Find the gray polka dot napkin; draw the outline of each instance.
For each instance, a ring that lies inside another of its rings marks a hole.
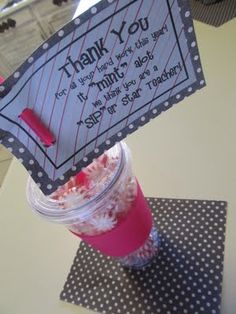
[[[199,313],[212,314],[220,313],[221,295],[223,272],[224,249],[226,214],[227,202],[213,201],[147,198],[153,210],[154,219],[159,231],[161,242],[160,253],[147,268],[139,270],[135,270],[124,268],[110,258],[103,256],[85,244],[81,243],[63,290],[60,296],[61,300],[79,305],[97,312],[113,314],[150,314],[159,313],[163,314],[182,313],[195,314]]]

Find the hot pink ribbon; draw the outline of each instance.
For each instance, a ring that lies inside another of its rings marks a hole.
[[[127,255],[135,251],[143,245],[147,239],[150,233],[152,226],[152,218],[151,211],[145,199],[141,189],[138,184],[138,191],[136,199],[135,199],[127,216],[126,219],[113,229],[103,234],[94,236],[90,236],[82,235],[72,232],[94,248],[100,251],[105,255],[115,257],[122,257]]]

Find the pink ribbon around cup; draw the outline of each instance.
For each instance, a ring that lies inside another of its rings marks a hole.
[[[125,220],[113,229],[112,230],[102,234],[101,235],[91,236],[82,235],[71,231],[74,234],[78,236],[85,242],[101,252],[105,255],[115,257],[123,257],[135,251],[143,245],[148,238],[152,227],[152,216],[151,211],[145,198],[139,185],[136,199],[134,200],[130,210]]]

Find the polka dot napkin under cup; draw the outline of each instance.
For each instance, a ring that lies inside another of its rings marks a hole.
[[[165,314],[179,313],[194,314],[220,314],[221,295],[223,272],[224,249],[226,214],[227,203],[220,201],[188,200],[151,198],[147,198],[152,209],[154,218],[158,228],[161,241],[160,253],[151,265],[142,270],[135,270],[124,268],[112,259],[103,256],[82,242],[75,258],[62,292],[60,296],[61,300],[82,306],[96,312],[114,314],[154,314],[158,313]]]

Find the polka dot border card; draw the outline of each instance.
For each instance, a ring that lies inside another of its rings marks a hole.
[[[102,0],[66,25],[45,42],[8,78],[0,86],[0,140],[24,165],[45,194],[50,194],[59,186],[63,184],[73,175],[110,147],[154,118],[205,85],[189,4],[187,0]]]
[[[154,314],[158,313],[165,314],[179,313],[194,314],[220,314],[223,273],[225,230],[227,202],[211,201],[176,199],[147,198],[153,211],[153,217],[158,229],[161,242],[159,254],[146,269],[134,270],[121,267],[118,263],[107,257],[101,255],[82,242],[77,253],[60,297],[64,301],[82,306],[95,312],[113,314]]]

